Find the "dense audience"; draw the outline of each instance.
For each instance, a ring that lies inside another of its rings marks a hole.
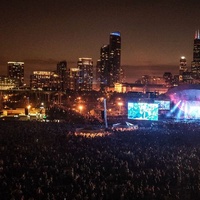
[[[0,176],[1,200],[38,200],[42,199],[51,200],[93,200],[113,200],[139,199],[157,200],[155,199],[168,200],[178,199],[185,200],[193,200],[200,199],[200,124],[196,123],[170,122],[163,122],[155,123],[151,126],[132,131],[117,131],[104,137],[95,137],[93,138],[74,135],[75,128],[66,123],[40,122],[0,121]]]

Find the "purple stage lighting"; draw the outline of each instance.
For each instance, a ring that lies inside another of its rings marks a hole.
[[[200,119],[200,85],[182,85],[171,89],[167,92],[167,96],[168,95],[175,106],[171,109],[170,114],[172,114],[175,118],[180,119]]]

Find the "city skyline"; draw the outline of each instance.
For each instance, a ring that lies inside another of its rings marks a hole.
[[[161,75],[166,71],[170,71],[174,74],[178,74],[180,57],[185,56],[187,60],[187,64],[190,69],[192,59],[193,43],[195,33],[200,27],[199,11],[200,7],[197,0],[186,1],[182,0],[155,1],[150,0],[132,1],[127,0],[120,2],[111,0],[106,2],[98,1],[68,1],[59,0],[55,2],[51,1],[31,1],[21,2],[14,0],[10,2],[6,1],[2,2],[0,17],[4,19],[0,25],[1,30],[0,37],[0,74],[7,74],[7,61],[21,61],[25,62],[25,83],[29,76],[33,70],[55,70],[57,63],[63,60],[67,61],[69,67],[77,66],[78,57],[91,57],[95,66],[100,54],[100,49],[103,45],[108,43],[108,35],[114,31],[120,31],[122,39],[122,59],[121,64],[124,69],[128,81],[133,81],[138,77],[145,74],[154,75]]]

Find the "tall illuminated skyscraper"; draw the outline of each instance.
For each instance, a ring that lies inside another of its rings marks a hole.
[[[180,59],[179,70],[179,82],[182,82],[183,80],[183,73],[188,71],[187,66],[186,59],[183,55]]]
[[[121,81],[121,36],[120,32],[112,32],[111,34],[110,32],[109,44],[102,47],[101,46],[100,55],[100,66],[99,72],[100,70],[101,89],[105,87],[105,86],[112,87],[113,87],[115,83],[120,83]]]
[[[82,91],[90,91],[92,90],[93,80],[93,63],[92,58],[79,58],[78,63],[78,65],[77,66],[79,71],[77,72],[79,73],[78,82],[79,87],[78,89]]]
[[[200,35],[199,30],[195,32],[194,44],[193,53],[193,60],[191,64],[191,68],[192,76],[197,79],[199,79],[200,77]]]
[[[100,81],[100,88],[103,89],[105,85],[106,86],[108,85],[108,81],[110,73],[110,68],[109,70],[110,65],[109,58],[109,45],[103,45],[105,46],[101,47],[100,54],[100,63],[98,67],[99,67]]]
[[[16,80],[19,82],[19,86],[22,86],[24,83],[24,62],[9,62],[7,63],[8,65],[8,77]]]
[[[68,69],[67,72],[67,89],[77,91],[79,90],[79,68],[75,67],[72,67]]]
[[[120,82],[121,64],[121,36],[120,32],[113,32],[111,33],[110,34],[109,54],[109,65],[110,80],[109,78],[108,83],[110,86],[114,86],[114,83],[118,83]]]

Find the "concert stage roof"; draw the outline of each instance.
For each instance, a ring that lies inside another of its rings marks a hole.
[[[169,89],[167,93],[166,92],[167,97],[168,95],[172,101],[176,100],[177,101],[181,100],[185,100],[200,101],[200,84],[189,84],[185,85],[182,85]]]

